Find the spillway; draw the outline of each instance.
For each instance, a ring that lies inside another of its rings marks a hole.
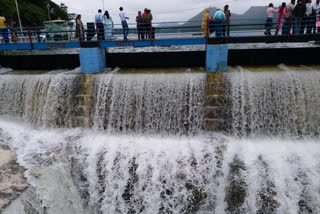
[[[9,142],[12,149],[17,153],[18,163],[27,169],[25,174],[31,186],[6,208],[3,213],[31,214],[36,213],[164,213],[320,213],[320,145],[319,141],[320,125],[320,71],[311,69],[292,69],[282,66],[279,72],[255,72],[242,68],[236,68],[231,72],[210,75],[201,72],[128,74],[115,72],[90,76],[84,76],[76,72],[67,72],[26,75],[11,73],[0,75],[0,141]]]

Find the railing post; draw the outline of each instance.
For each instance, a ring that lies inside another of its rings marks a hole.
[[[289,42],[290,37],[291,23],[291,17],[289,18],[288,29],[287,42]]]
[[[80,47],[81,49],[81,35],[80,28],[81,26],[79,24],[78,30],[78,34]]]
[[[28,34],[30,46],[30,49],[33,49],[33,46],[31,36],[30,29],[28,25],[27,30],[28,28]]]
[[[227,26],[226,33],[227,33],[226,38],[226,43],[228,43],[229,35],[229,23],[227,20],[227,24],[226,28]]]
[[[100,47],[99,36],[98,31],[99,33],[98,28],[98,23],[96,23],[96,29],[97,39],[97,43],[98,47]]]
[[[150,35],[149,33],[150,37],[150,45],[153,46],[152,35],[152,21],[150,21]]]
[[[206,39],[206,44],[208,44],[209,32],[209,20],[207,20],[207,30],[206,28],[207,32]]]

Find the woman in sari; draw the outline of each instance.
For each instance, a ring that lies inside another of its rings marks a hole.
[[[105,27],[104,35],[105,39],[109,40],[112,39],[112,34],[113,22],[111,17],[108,12],[109,11],[105,11],[103,18],[104,22],[104,29]]]

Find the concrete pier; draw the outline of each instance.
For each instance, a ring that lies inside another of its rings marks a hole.
[[[222,72],[227,71],[228,59],[228,46],[227,44],[224,44],[220,45],[207,45],[206,52],[206,70],[210,72]]]
[[[86,74],[97,73],[104,71],[104,70],[106,67],[106,56],[105,49],[103,48],[81,48],[79,54],[80,61],[81,71]]]

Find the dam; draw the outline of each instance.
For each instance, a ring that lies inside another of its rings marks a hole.
[[[277,66],[236,66],[228,67],[228,72],[218,73],[208,73],[199,68],[135,69],[113,69],[97,74],[83,75],[79,69],[44,71],[2,70],[0,77],[0,141],[7,142],[10,149],[16,153],[18,164],[23,167],[28,185],[12,201],[2,208],[1,213],[7,214],[60,213],[164,213],[320,213],[320,207],[320,140],[320,66],[292,66],[281,64]],[[6,194],[0,192],[1,197]]]

